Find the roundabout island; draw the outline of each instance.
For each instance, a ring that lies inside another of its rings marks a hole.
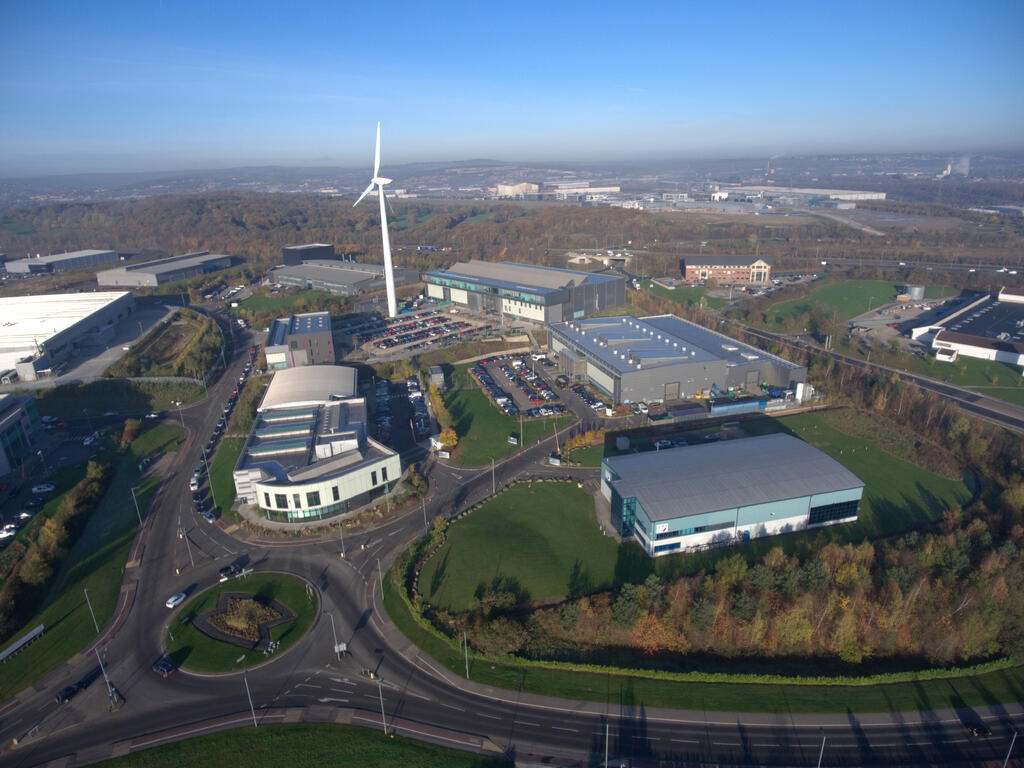
[[[188,672],[206,675],[230,674],[266,663],[285,652],[304,636],[314,622],[320,607],[317,590],[302,578],[282,573],[256,573],[229,580],[198,593],[172,619],[165,638],[167,655],[177,666]]]

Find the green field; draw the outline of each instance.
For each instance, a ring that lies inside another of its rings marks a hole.
[[[669,289],[646,280],[643,287],[655,295],[669,299],[681,305],[698,305],[703,298],[707,307],[713,309],[719,308],[728,304],[727,299],[709,296],[704,288],[699,286],[680,286],[673,289]]]
[[[316,291],[304,291],[296,292],[285,290],[278,295],[268,296],[255,295],[239,303],[239,308],[233,308],[235,313],[239,310],[248,310],[257,314],[265,312],[274,311],[284,314],[288,314],[293,306],[301,299],[308,302],[312,300],[320,301],[323,297],[323,293]]]
[[[500,411],[479,388],[470,389],[452,390],[444,393],[443,399],[452,417],[460,441],[451,458],[454,463],[469,466],[479,466],[504,457],[554,432],[555,428],[570,423],[572,417],[567,415],[537,419],[523,419],[523,435],[519,445],[508,444],[508,435],[520,433],[520,421],[518,417],[507,416]]]
[[[134,456],[142,457],[153,454],[176,452],[183,437],[182,429],[177,425],[172,423],[159,423],[143,432],[132,444],[131,450]]]
[[[90,642],[97,635],[82,590],[87,588],[100,630],[110,621],[116,607],[128,554],[138,526],[138,519],[131,495],[133,486],[140,509],[144,511],[161,478],[152,474],[143,480],[138,471],[138,459],[151,453],[153,445],[181,438],[180,430],[160,425],[140,435],[119,463],[109,490],[68,555],[41,610],[25,622],[24,629],[28,630],[42,622],[46,627],[45,635],[0,667],[0,700],[5,700],[55,669]]]
[[[246,668],[267,660],[263,654],[210,638],[194,627],[191,621],[195,616],[215,608],[220,594],[224,592],[245,592],[276,600],[291,609],[298,617],[293,621],[270,629],[271,638],[281,643],[278,655],[299,640],[311,626],[318,609],[318,600],[308,595],[306,582],[292,576],[274,573],[257,573],[216,585],[188,601],[172,620],[167,640],[167,652],[178,665],[202,673],[226,673]]]
[[[613,586],[617,544],[602,533],[595,519],[593,498],[572,483],[535,483],[517,485],[487,502],[471,515],[450,526],[447,541],[421,572],[420,583],[426,600],[441,607],[464,611],[474,605],[474,593],[479,583],[500,576],[515,579],[533,601],[559,597],[569,592],[575,568],[575,583],[589,585],[587,590]]]
[[[113,380],[102,380],[79,385],[65,385],[34,392],[38,409],[41,415],[51,415],[63,420],[80,419],[92,416],[98,416],[107,411],[116,411],[122,414],[142,415],[148,412],[170,408],[177,401],[191,403],[204,397],[204,390],[201,385],[193,383]]]
[[[245,768],[278,768],[284,763],[291,768],[322,768],[327,765],[351,768],[512,768],[512,761],[475,755],[403,738],[385,738],[382,734],[362,727],[327,724],[263,724],[258,728],[239,728],[157,747],[102,763],[110,768],[179,768],[183,766],[224,765],[232,763]]]
[[[1020,405],[1024,405],[1024,388],[1012,388],[1002,387],[998,388],[988,387],[974,387],[973,389],[978,393],[1003,400],[1012,403]]]
[[[223,438],[211,463],[209,478],[209,483],[217,502],[217,508],[224,517],[235,522],[240,520],[238,513],[232,510],[236,492],[232,473],[245,442],[244,438],[231,437]]]
[[[834,312],[838,321],[843,322],[894,300],[898,292],[898,284],[886,281],[849,280],[837,284],[825,285],[815,288],[807,295],[799,298],[772,304],[766,312],[769,324],[781,328],[781,321],[810,311],[814,305],[823,305]]]
[[[605,455],[605,444],[600,444],[585,446],[572,450],[568,457],[571,462],[577,463],[585,467],[599,467],[601,464],[601,460]]]
[[[112,364],[103,374],[108,377],[131,376],[171,376],[176,375],[172,365],[179,355],[197,336],[202,328],[205,318],[189,312],[178,312],[172,322],[165,324],[161,323],[137,344],[121,359]],[[214,323],[209,330],[219,338],[220,331]]]

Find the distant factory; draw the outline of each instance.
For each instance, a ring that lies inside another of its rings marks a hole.
[[[204,274],[231,267],[232,256],[221,254],[210,254],[207,250],[159,259],[102,271],[97,273],[97,281],[100,286],[153,287],[192,278]]]
[[[1013,293],[1002,288],[996,296],[982,294],[965,302],[961,307],[941,316],[925,315],[921,319],[931,320],[911,330],[911,337],[926,343],[930,342],[938,360],[954,363],[961,356],[1006,363],[1013,366],[1024,366],[1024,295]]]
[[[109,250],[88,249],[76,251],[42,256],[37,254],[35,258],[28,258],[11,261],[7,261],[5,265],[7,272],[14,274],[37,274],[56,273],[87,266],[91,266],[118,261],[120,255],[115,251]]]
[[[386,289],[384,266],[377,264],[366,264],[345,260],[331,260],[315,259],[270,268],[267,278],[272,284],[306,290],[314,290],[340,296],[353,296]],[[414,269],[394,268],[395,286],[416,283],[419,279],[419,273]]]

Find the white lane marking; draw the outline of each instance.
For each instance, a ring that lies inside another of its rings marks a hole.
[[[699,740],[681,739],[671,739],[671,741],[681,743],[696,744],[700,744]]]
[[[540,727],[540,724],[522,721],[515,720],[513,724],[520,725],[536,727]]]
[[[310,684],[303,682],[305,683],[300,683],[296,684],[296,688],[300,687],[304,687],[318,689],[321,687],[318,685]]]
[[[569,732],[578,733],[579,731],[578,729],[568,728],[556,726],[552,726],[552,730],[557,730]]]
[[[408,691],[407,690],[406,695],[418,698],[425,701],[433,701],[432,699],[426,696]]]
[[[344,693],[350,693],[352,692],[345,689],[335,688],[331,687],[333,688],[328,689],[333,692]]]
[[[713,745],[724,746],[741,746],[741,744],[739,743],[723,742],[712,742]]]
[[[776,743],[756,743],[751,745],[754,747],[775,747],[780,746]]]
[[[485,713],[480,712],[476,713],[480,716],[485,717],[489,719],[499,720],[503,720],[503,718],[499,716],[490,715]]]
[[[401,529],[397,529],[393,531],[390,533],[386,535],[390,536],[388,537],[396,535],[402,532]]]
[[[437,702],[442,706],[453,709],[457,711],[463,712],[467,711],[463,708],[458,706],[447,704],[443,702]]]
[[[318,698],[317,701],[321,703],[335,702],[342,703],[348,703],[349,699],[337,698],[325,697],[323,698]]]

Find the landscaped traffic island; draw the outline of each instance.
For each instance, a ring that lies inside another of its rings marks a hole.
[[[236,672],[266,661],[285,651],[302,637],[312,624],[319,608],[317,592],[305,581],[297,577],[278,573],[259,573],[229,580],[196,595],[173,619],[166,638],[167,652],[177,665],[187,670],[208,674]]]

